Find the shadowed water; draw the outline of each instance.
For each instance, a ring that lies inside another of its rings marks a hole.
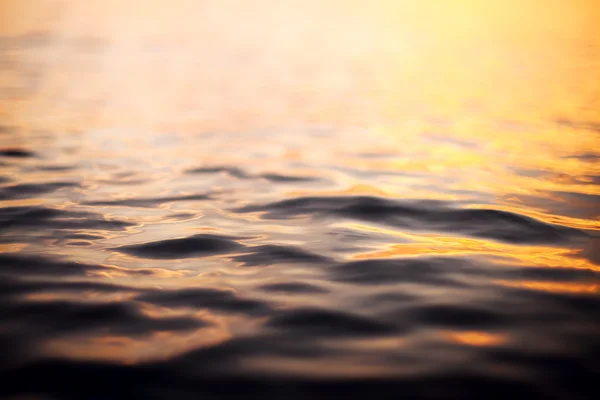
[[[600,153],[600,42],[595,32],[600,9],[592,0],[550,1],[544,6],[474,1],[438,2],[282,1],[160,2],[14,1],[0,3],[0,397],[15,399],[194,399],[198,398],[315,399],[349,398],[502,399],[512,396],[534,399],[596,399],[600,394]]]

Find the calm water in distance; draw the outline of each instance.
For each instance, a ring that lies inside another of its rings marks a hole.
[[[600,46],[600,4],[593,0],[529,2],[455,1],[183,1],[4,1],[0,1],[0,381],[0,397],[15,399],[184,399],[207,398],[306,399],[365,398],[484,399],[514,397],[534,399],[593,399],[600,394]]]

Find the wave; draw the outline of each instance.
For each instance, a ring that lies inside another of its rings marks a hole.
[[[446,202],[392,200],[377,197],[359,196],[339,196],[335,197],[302,197],[264,204],[250,205],[236,209],[238,213],[263,212],[262,217],[268,219],[285,219],[297,217],[330,218],[347,218],[381,224],[403,229],[419,231],[450,232],[463,235],[520,244],[554,244],[567,243],[575,239],[589,236],[584,232],[574,228],[547,223],[524,215],[492,209],[471,209],[457,208]]]

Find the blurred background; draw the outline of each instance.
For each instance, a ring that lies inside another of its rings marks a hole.
[[[14,1],[2,1],[2,119],[7,123],[70,129],[113,126],[130,126],[151,129],[253,129],[305,125],[381,124],[420,119],[423,114],[455,117],[459,113],[488,113],[497,118],[553,121],[573,118],[595,120],[598,108],[598,6],[595,0],[577,0],[568,4],[560,0],[550,0],[541,5],[509,1],[498,4],[489,1],[461,0],[450,3],[434,1],[284,1],[258,0],[250,4],[241,0],[207,1],[130,1],[126,2]]]

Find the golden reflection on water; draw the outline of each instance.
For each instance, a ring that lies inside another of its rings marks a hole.
[[[134,364],[150,360],[165,359],[178,355],[191,348],[214,345],[224,341],[231,337],[227,332],[224,326],[215,326],[198,331],[181,333],[165,332],[156,332],[151,337],[141,338],[134,338],[126,336],[108,336],[71,338],[53,340],[46,345],[44,351],[51,355],[66,354],[75,359],[90,359],[98,361],[118,361],[124,364]]]
[[[561,247],[514,245],[484,240],[436,235],[402,235],[406,238],[415,242],[390,245],[388,249],[356,254],[351,258],[359,259],[388,258],[392,257],[426,255],[477,255],[496,256],[501,257],[494,262],[500,264],[538,267],[560,267],[600,271],[600,266],[583,258],[575,257],[582,251],[578,249],[572,249]]]
[[[56,241],[42,250],[80,261],[110,262],[106,270],[89,272],[88,277],[120,282],[135,278],[136,284],[162,288],[219,283],[226,287],[244,287],[246,272],[217,257],[202,262],[176,260],[164,267],[112,252],[113,245],[146,242],[206,231],[252,233],[254,238],[315,245],[294,222],[279,227],[255,215],[237,216],[226,208],[280,197],[369,195],[402,199],[463,200],[469,207],[507,210],[548,222],[597,232],[600,228],[598,204],[600,167],[597,158],[585,158],[600,148],[600,38],[597,32],[600,8],[594,0],[545,1],[543,7],[514,0],[501,2],[466,0],[447,2],[421,1],[256,1],[251,8],[233,0],[214,2],[178,1],[74,2],[0,1],[2,48],[0,115],[3,125],[15,127],[21,134],[0,147],[28,146],[42,153],[49,148],[44,163],[78,164],[76,171],[39,171],[25,159],[1,172],[21,184],[76,178],[83,184],[65,199],[58,192],[29,199],[0,200],[0,208],[48,203],[57,209],[88,208],[80,202],[194,194],[207,190],[236,193],[233,200],[185,202],[166,201],[152,210],[98,206],[104,221],[118,219],[136,222],[121,233],[79,229],[78,233],[103,236],[99,250],[93,241]],[[350,230],[391,236],[392,243],[378,243],[337,259],[377,259],[431,255],[479,255],[501,258],[496,264],[600,270],[595,257],[577,257],[587,250],[576,247],[518,245],[438,233],[410,233],[376,226],[347,223]],[[226,319],[217,327],[183,335],[162,332],[148,338],[102,336],[75,340],[58,338],[47,346],[50,352],[80,358],[133,360],[167,357],[190,348],[217,343],[230,337]],[[198,164],[237,166],[256,173],[282,172],[321,179],[315,186],[276,188],[263,178],[248,182],[225,172],[200,186],[182,173]],[[494,283],[554,293],[598,293],[599,282],[545,282],[513,280]],[[507,336],[477,331],[443,332],[451,341],[472,346],[492,346],[507,343]],[[358,376],[383,374],[387,369],[354,366],[331,359],[332,374]],[[296,372],[307,372],[313,364],[278,360],[273,365]],[[0,252],[27,252],[27,243],[0,243]],[[372,349],[403,345],[403,340],[365,344]],[[249,361],[253,368],[272,368],[271,360]],[[56,300],[55,294],[43,293],[35,299]],[[135,275],[136,269],[150,268],[152,273]],[[167,315],[168,308],[153,311]]]
[[[500,281],[499,284],[508,286],[525,288],[534,290],[545,291],[553,293],[587,293],[592,294],[600,292],[600,283],[598,282],[583,283],[561,282],[537,282],[533,281],[511,282]]]
[[[446,334],[449,339],[456,342],[464,345],[475,346],[496,346],[507,342],[508,338],[504,335],[496,333],[492,333],[475,331],[469,331],[465,332],[447,332]]]

